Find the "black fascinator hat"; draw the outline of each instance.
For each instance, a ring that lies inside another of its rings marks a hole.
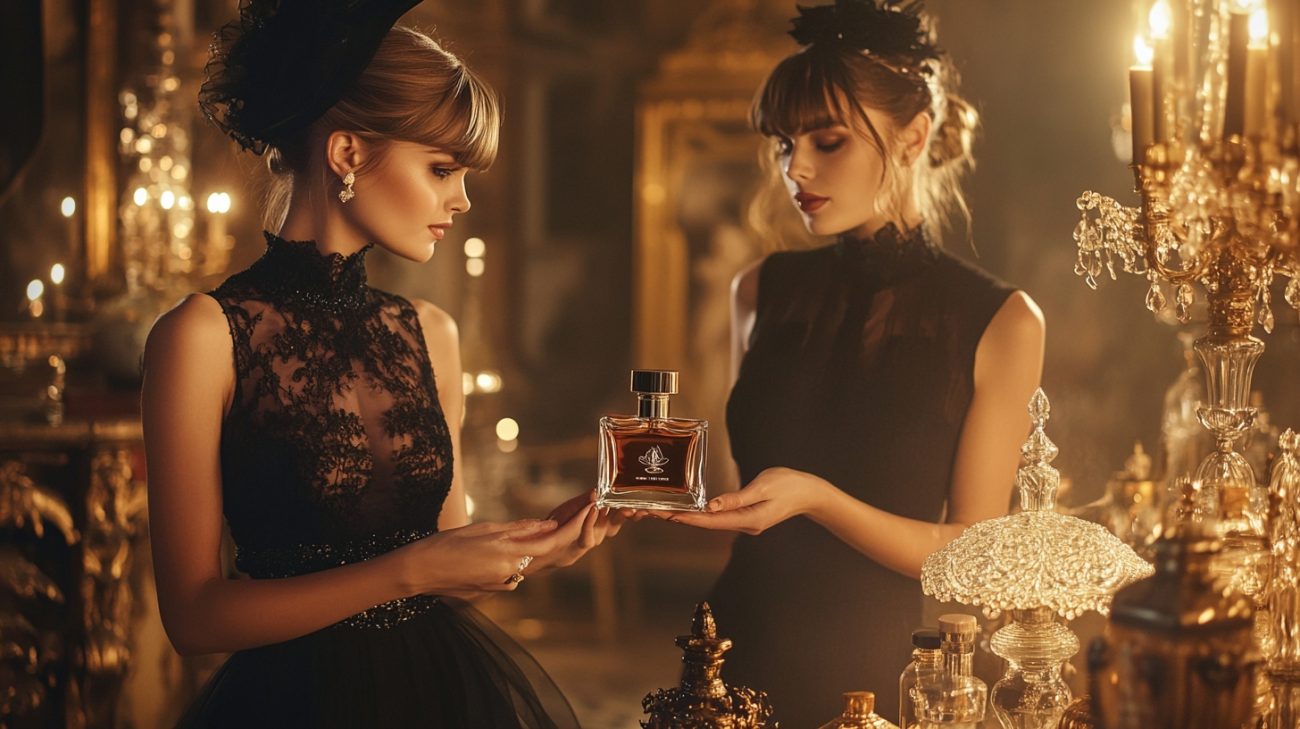
[[[932,31],[923,16],[924,5],[917,0],[837,0],[833,5],[797,6],[799,15],[791,20],[793,28],[788,33],[802,46],[835,47],[848,48],[882,58],[903,62],[908,70],[928,72],[926,61],[939,60],[942,55]]]
[[[368,65],[386,34],[403,14],[418,4],[419,0],[244,0],[239,19],[221,28],[213,42],[198,100],[204,115],[244,148],[259,154],[289,135],[302,131],[334,105]]]

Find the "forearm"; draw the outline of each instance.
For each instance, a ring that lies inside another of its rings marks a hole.
[[[235,651],[285,641],[311,633],[374,606],[410,594],[403,588],[395,553],[389,553],[366,561],[299,576],[277,579],[215,579],[196,587],[188,598],[177,598],[171,610],[164,610],[168,635],[177,650],[186,655]]]
[[[846,543],[885,567],[918,580],[926,558],[961,534],[966,525],[953,523],[939,524],[899,516],[869,505],[828,484],[823,494],[816,500],[806,516]]]

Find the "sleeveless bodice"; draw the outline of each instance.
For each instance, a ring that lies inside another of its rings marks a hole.
[[[452,460],[450,440],[417,312],[406,299],[367,286],[365,257],[370,246],[350,256],[319,254],[314,243],[287,241],[268,233],[266,253],[245,271],[235,274],[210,293],[225,310],[234,347],[235,392],[222,429],[221,451],[224,509],[238,551],[237,567],[255,577],[281,577],[365,559],[436,530],[438,515],[451,483]]]
[[[728,432],[743,484],[768,467],[782,466],[816,474],[856,498],[892,514],[935,523],[942,519],[963,421],[972,396],[974,352],[989,321],[1012,289],[932,245],[919,230],[904,234],[890,225],[869,240],[844,238],[819,249],[771,254],[760,269],[755,324],[727,408]],[[740,535],[712,597],[718,621],[737,642],[727,664],[737,681],[772,691],[779,719],[794,726],[812,726],[834,715],[840,691],[873,690],[885,716],[895,714],[898,672],[907,661],[909,632],[920,625],[920,584],[881,566],[807,519],[798,516],[755,536]],[[799,655],[818,656],[815,666],[790,670]]]

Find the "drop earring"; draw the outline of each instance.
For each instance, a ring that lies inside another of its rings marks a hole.
[[[355,176],[354,172],[350,171],[342,178],[344,188],[338,192],[338,198],[340,202],[345,204],[355,197],[355,193],[353,187],[355,180]]]

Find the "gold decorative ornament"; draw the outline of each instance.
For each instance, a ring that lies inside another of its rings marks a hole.
[[[764,692],[745,687],[726,686],[720,676],[724,653],[732,647],[732,640],[718,637],[713,615],[707,601],[697,605],[692,623],[692,634],[677,637],[676,643],[683,651],[683,677],[680,687],[658,690],[643,698],[642,707],[649,718],[640,722],[643,729],[779,729],[779,724],[770,721],[773,712]]]

